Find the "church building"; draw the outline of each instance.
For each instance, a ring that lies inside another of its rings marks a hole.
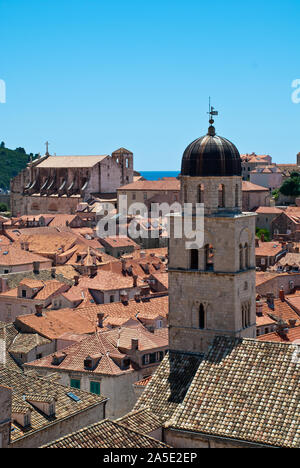
[[[49,154],[48,149],[43,157],[30,162],[26,168],[11,181],[11,208],[13,216],[32,215],[39,215],[43,213],[53,213],[74,214],[79,204],[91,200],[94,196],[107,199],[116,198],[117,188],[133,181],[133,153],[123,147],[109,155],[83,156],[53,156]]]
[[[300,448],[300,346],[282,343],[256,341],[255,291],[255,214],[242,212],[241,173],[241,162],[239,153],[235,145],[226,139],[217,136],[211,119],[207,135],[196,140],[187,147],[182,158],[181,177],[181,195],[183,203],[204,203],[204,220],[203,245],[192,245],[187,248],[186,239],[173,236],[176,215],[172,215],[169,251],[169,352],[148,384],[134,407],[134,412],[145,413],[149,422],[160,419],[163,441],[172,447],[185,448],[215,448],[263,447]],[[195,211],[184,210],[181,222],[186,216],[195,217]]]

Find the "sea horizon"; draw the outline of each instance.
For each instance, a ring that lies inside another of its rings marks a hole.
[[[154,180],[159,180],[165,177],[177,177],[180,173],[180,171],[138,171],[141,175],[143,177],[147,180],[156,181]]]

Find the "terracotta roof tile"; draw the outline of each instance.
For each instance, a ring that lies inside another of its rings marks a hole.
[[[217,337],[205,358],[200,365],[196,374],[183,401],[178,406],[168,422],[167,427],[182,430],[203,433],[209,435],[277,447],[300,447],[300,405],[299,365],[293,357],[295,352],[295,347],[287,344],[265,342],[247,339],[236,339],[229,337]],[[143,393],[141,398],[147,398],[148,391],[156,381],[155,377]]]
[[[247,181],[242,181],[242,191],[244,192],[248,191],[252,191],[256,192],[258,191],[269,192],[269,189],[265,187],[260,186]]]
[[[131,412],[121,418],[117,419],[116,422],[121,425],[127,427],[132,430],[137,431],[144,434],[148,434],[162,427],[163,423],[157,416],[148,409],[142,409]]]
[[[180,191],[180,180],[169,179],[171,180],[161,180],[155,181],[143,180],[139,180],[135,182],[125,185],[119,188],[118,191],[119,192],[130,190],[135,191],[162,191],[160,190],[167,191],[169,190],[174,191]]]
[[[260,341],[275,342],[295,344],[296,340],[300,346],[300,326],[297,326],[297,327],[289,329],[287,334],[275,332],[259,336],[257,339]],[[300,357],[300,352],[299,355]]]
[[[33,314],[16,317],[16,323],[19,324],[32,332],[36,332],[43,336],[52,340],[58,338],[65,333],[69,332],[79,334],[92,334],[95,330],[95,326],[78,312],[71,309],[62,309],[58,310],[52,310],[44,311],[42,317],[39,317]]]
[[[76,389],[76,395],[81,399],[77,403],[66,394],[72,390],[69,387],[63,386],[46,379],[35,377],[12,371],[6,368],[0,368],[0,383],[13,388],[13,405],[16,400],[17,404],[23,401],[24,405],[23,395],[37,394],[41,397],[48,397],[50,395],[56,398],[56,413],[55,418],[49,418],[27,401],[26,406],[30,407],[31,411],[31,426],[25,432],[20,428],[15,426],[15,430],[11,434],[12,441],[18,440],[31,432],[42,430],[55,423],[59,423],[66,418],[71,417],[87,409],[100,404],[106,399],[104,397],[81,391]]]
[[[116,421],[105,420],[92,425],[49,444],[42,448],[129,448],[133,449],[140,448],[167,448],[168,446],[163,443],[158,441],[139,432],[134,431],[117,423]]]

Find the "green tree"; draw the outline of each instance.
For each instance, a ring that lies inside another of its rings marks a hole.
[[[264,236],[264,240],[265,242],[269,242],[270,240],[270,233],[269,231],[265,229],[261,229],[257,228],[256,230],[256,234],[260,239],[260,241],[263,234]]]
[[[281,193],[286,196],[299,196],[300,194],[300,177],[297,173],[293,173],[293,176],[292,176],[284,182],[280,188],[280,193]]]
[[[6,204],[4,203],[0,203],[0,212],[7,212],[8,210],[8,208]]]

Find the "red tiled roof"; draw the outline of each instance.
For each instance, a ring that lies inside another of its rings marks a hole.
[[[259,213],[266,214],[280,214],[284,211],[276,207],[269,207],[261,206],[256,209],[256,213],[261,214]]]
[[[95,325],[77,312],[70,309],[61,309],[59,310],[49,310],[43,313],[43,317],[39,317],[34,314],[21,316],[17,317],[16,321],[27,328],[43,336],[52,340],[58,338],[65,333],[69,332],[79,334],[92,334],[95,330]]]
[[[269,316],[273,317],[274,316],[279,319],[281,319],[288,322],[289,319],[296,320],[300,325],[300,315],[297,314],[294,310],[290,304],[292,299],[290,298],[293,296],[286,296],[286,300],[282,301],[281,299],[275,299],[274,302],[274,308],[268,307],[270,306],[266,303],[263,304],[262,311],[265,316]]]
[[[109,236],[111,237],[106,237],[100,240],[112,247],[123,247],[132,246],[137,249],[140,249],[140,246],[137,244],[131,239],[127,237],[113,236]]]
[[[148,383],[149,383],[152,378],[152,375],[149,376],[141,380],[134,383],[134,386],[145,387],[146,387]]]
[[[33,262],[37,262],[44,263],[49,261],[49,260],[41,256],[21,249],[13,244],[12,246],[5,247],[0,250],[0,265],[7,266],[15,266],[19,265],[32,264]]]
[[[255,192],[260,191],[269,192],[269,189],[265,187],[260,186],[252,183],[248,181],[242,181],[242,191],[244,192],[249,191],[253,191]]]
[[[125,356],[111,342],[105,335],[105,333],[96,333],[80,342],[75,343],[67,348],[64,348],[62,351],[66,356],[60,365],[52,365],[53,355],[51,355],[28,364],[28,366],[38,368],[62,369],[96,374],[115,375],[132,372],[132,366],[127,370],[122,370],[111,356],[120,360]],[[97,356],[96,360],[97,364],[93,370],[87,370],[84,366],[84,360],[89,356]]]
[[[271,242],[259,242],[259,247],[255,247],[255,255],[258,256],[264,256],[273,257],[279,254],[283,249],[282,245],[278,242],[275,241]]]
[[[299,340],[299,345],[300,343],[300,326],[297,326],[297,327],[289,329],[287,334],[282,333],[282,334],[275,332],[259,336],[259,337],[256,338],[260,341],[278,342],[287,343],[293,343],[297,340]]]
[[[142,191],[169,191],[167,190],[176,191],[180,191],[180,181],[176,179],[168,179],[166,180],[151,181],[147,180],[139,180],[121,187],[118,190],[119,192],[128,190],[137,191],[141,190]]]

